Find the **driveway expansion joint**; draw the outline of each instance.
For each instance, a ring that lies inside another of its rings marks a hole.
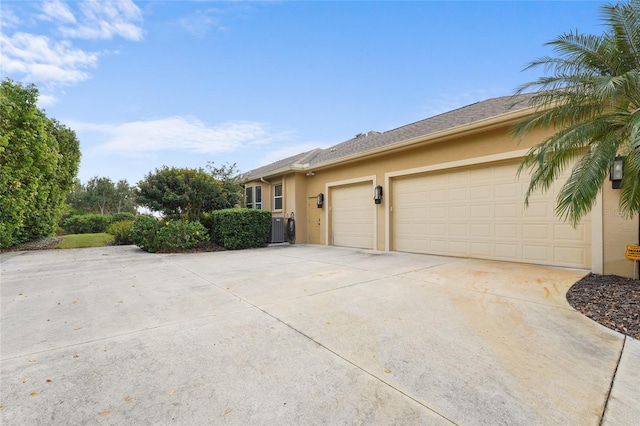
[[[605,417],[607,410],[608,405],[610,400],[616,377],[621,361],[628,336],[623,335],[622,347],[621,347],[617,362],[613,373],[608,391],[606,397],[603,407],[599,422],[599,426],[603,426]]]
[[[419,400],[382,379],[373,373],[356,364],[352,361],[336,352],[297,328],[248,300],[226,289],[221,287],[182,265],[176,263],[177,266],[210,283],[214,286],[248,304],[254,308],[278,322],[322,348],[338,358],[397,392],[438,416],[447,421],[453,425],[458,426],[458,424],[441,413],[426,405]],[[342,287],[340,288],[350,287],[363,283],[359,283]],[[378,279],[368,281],[366,282],[376,281]],[[304,297],[309,297],[305,295]]]

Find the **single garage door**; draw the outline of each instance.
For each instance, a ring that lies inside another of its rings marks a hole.
[[[392,239],[393,249],[399,251],[490,259],[583,268],[591,268],[591,252],[590,217],[585,218],[575,229],[557,218],[554,212],[557,194],[562,182],[556,182],[550,191],[530,197],[530,206],[526,210],[523,203],[529,179],[525,174],[516,179],[517,163],[510,162],[430,174],[397,178],[392,181]]]
[[[374,237],[373,239],[374,209],[372,182],[366,182],[352,185],[335,187],[331,189],[331,221],[332,245],[340,246],[373,249]]]

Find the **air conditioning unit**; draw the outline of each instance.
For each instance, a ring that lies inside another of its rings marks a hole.
[[[272,223],[270,235],[268,243],[283,243],[285,239],[284,232],[284,225],[285,221],[284,218],[277,217],[279,218],[272,218]]]

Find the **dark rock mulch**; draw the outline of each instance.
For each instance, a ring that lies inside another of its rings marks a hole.
[[[640,340],[640,281],[613,275],[605,275],[589,274],[572,286],[567,293],[566,298],[570,305],[583,314],[597,322],[607,327]]]
[[[45,237],[36,240],[16,245],[9,248],[1,249],[0,248],[0,252],[18,251],[35,250],[44,250],[53,249],[56,245],[62,241],[63,237]]]

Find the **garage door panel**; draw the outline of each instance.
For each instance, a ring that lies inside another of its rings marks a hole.
[[[491,218],[493,213],[493,205],[473,205],[470,212],[470,217],[474,219]]]
[[[332,188],[331,193],[331,215],[332,225],[331,229],[333,245],[340,246],[373,249],[373,235],[374,213],[372,195],[372,185],[370,181],[365,183]]]
[[[449,209],[449,218],[454,219],[467,219],[469,215],[468,216],[469,206],[467,205],[463,205],[459,206],[451,206]]]
[[[549,224],[523,224],[523,238],[530,240],[535,239],[548,240],[550,237]]]
[[[506,259],[517,260],[519,256],[519,248],[517,244],[505,244],[495,243],[495,253],[496,257],[501,257]]]
[[[511,238],[519,238],[519,226],[516,224],[509,224],[503,223],[501,224],[496,224],[494,228],[495,230],[495,236],[497,237],[506,239]]]
[[[534,263],[543,262],[549,259],[549,254],[547,246],[525,245],[523,247],[523,262],[529,262]]]
[[[555,216],[555,199],[562,182],[554,185],[554,190],[544,194],[531,194],[529,208],[524,208],[524,200],[530,178],[524,174],[517,180],[518,163],[514,162],[462,170],[456,170],[426,175],[401,177],[391,180],[392,246],[393,250],[492,259],[588,268],[591,262],[590,217],[586,217],[580,225],[575,229]],[[428,202],[415,195],[428,193]]]
[[[463,223],[452,223],[454,224],[449,224],[449,234],[453,236],[462,237],[466,236],[468,233],[468,228],[467,224]]]

